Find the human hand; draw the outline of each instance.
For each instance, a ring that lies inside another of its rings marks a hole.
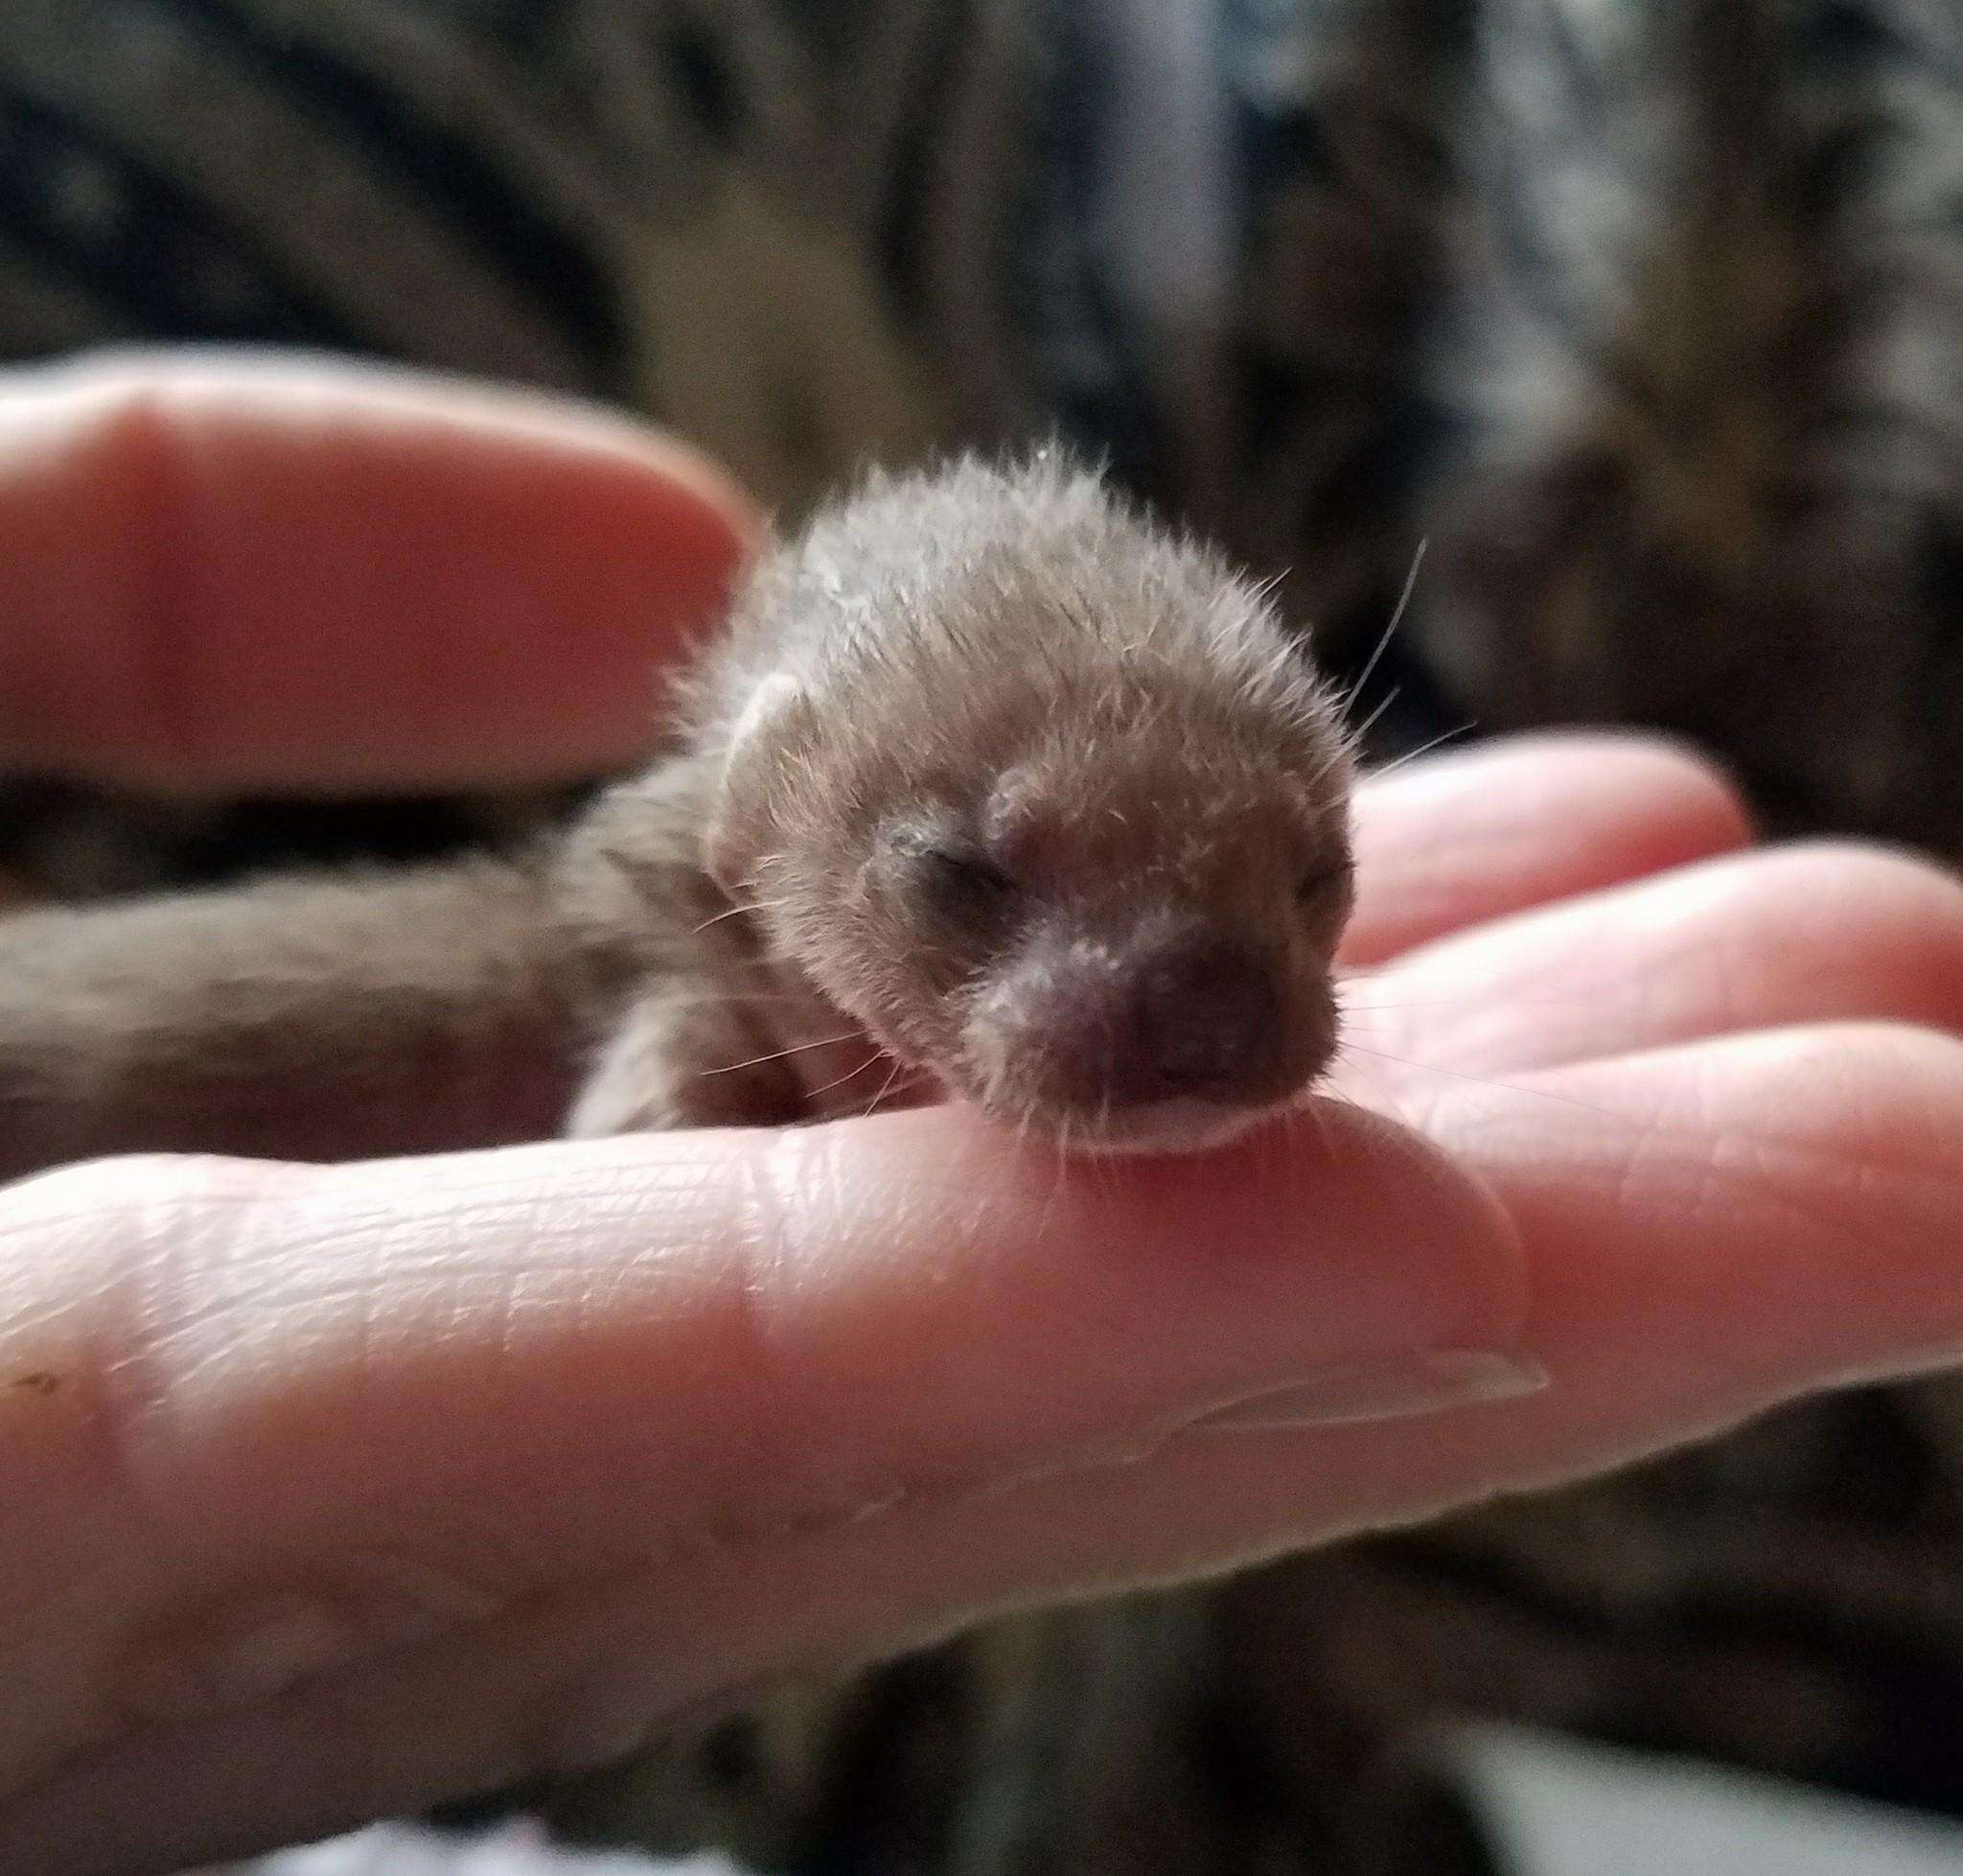
[[[1055,1163],[945,1109],[775,1134],[672,1135],[320,1168],[152,1158],[70,1169],[0,1192],[0,1869],[140,1872],[267,1846],[536,1772],[589,1764],[781,1675],[890,1652],[1010,1605],[1209,1568],[1615,1464],[1818,1386],[1942,1362],[1963,1331],[1963,892],[1925,866],[1852,845],[1755,854],[1723,782],[1679,753],[1630,739],[1568,738],[1493,746],[1364,787],[1347,1090],[1294,1126],[1194,1161]],[[356,374],[150,363],[22,380],[0,412],[0,567],[17,605],[0,631],[0,747],[130,778],[331,784],[513,778],[627,755],[650,700],[635,667],[722,579],[750,523],[732,496],[622,428]]]

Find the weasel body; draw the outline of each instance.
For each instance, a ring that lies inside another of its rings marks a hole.
[[[805,1120],[947,1094],[1074,1147],[1180,1149],[1219,1140],[1299,1099],[1334,1050],[1333,951],[1351,904],[1350,755],[1335,702],[1262,593],[1205,548],[1156,528],[1077,467],[1046,452],[1003,468],[969,458],[921,475],[878,476],[758,560],[723,637],[689,680],[663,753],[530,855],[19,915],[0,926],[0,1171],[139,1147],[359,1151],[364,1122],[400,1148],[461,1138]]]

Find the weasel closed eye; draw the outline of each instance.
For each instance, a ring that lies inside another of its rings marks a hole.
[[[956,913],[997,913],[1016,892],[1016,884],[1005,870],[977,851],[935,844],[923,848],[915,855],[924,887],[937,903]]]
[[[978,846],[939,824],[907,824],[885,834],[876,844],[866,870],[877,892],[893,900],[909,922],[941,934],[989,934],[1022,897],[1018,882]]]

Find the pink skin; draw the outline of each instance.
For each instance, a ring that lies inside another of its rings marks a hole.
[[[795,1666],[878,1655],[1023,1600],[1206,1568],[1615,1464],[1822,1385],[1941,1365],[1963,1340],[1963,891],[1927,865],[1856,845],[1756,853],[1724,781],[1680,753],[1628,738],[1514,742],[1430,764],[1363,791],[1359,907],[1348,939],[1356,1095],[1209,1157],[1070,1166],[1013,1151],[952,1108],[785,1133],[648,1137],[315,1170],[238,1162],[127,1161],[64,1171],[0,1193],[0,1868],[140,1872],[318,1834],[539,1768],[587,1761]],[[95,382],[26,380],[0,420],[0,560],[35,571],[0,630],[0,718],[88,771],[122,750],[181,779],[459,775],[480,745],[497,776],[588,758],[617,732],[612,697],[673,636],[584,615],[660,515],[694,547],[677,590],[713,586],[749,521],[659,446],[557,415],[537,526],[495,548],[540,601],[542,641],[480,667],[457,641],[449,600],[473,556],[416,557],[427,536],[346,465],[405,448],[419,464],[415,513],[473,526],[465,492],[520,473],[541,447],[534,414],[452,421],[445,389],[150,359]],[[293,580],[227,518],[245,499],[287,540],[353,538],[402,576],[381,588],[322,572],[309,617],[380,673],[347,753],[328,749],[342,681],[310,651],[225,661]],[[96,676],[169,659],[212,686],[73,684],[44,647],[58,629]],[[107,432],[120,437],[125,519],[104,534],[85,464]],[[611,519],[566,515],[594,477],[617,479]],[[551,696],[524,694],[563,651],[584,673]]]
[[[560,780],[636,758],[658,699],[658,655],[716,613],[738,551],[756,535],[757,519],[710,464],[629,424],[529,396],[328,363],[201,357],[191,362],[107,359],[10,376],[0,443],[0,585],[14,619],[0,649],[0,746],[12,763],[50,763],[134,785],[190,789],[441,787]]]

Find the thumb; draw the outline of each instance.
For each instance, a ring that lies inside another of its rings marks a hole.
[[[255,1849],[622,1750],[651,1725],[799,1666],[888,1653],[1025,1596],[1123,1580],[1167,1549],[1124,1521],[1060,1560],[1036,1523],[977,1571],[974,1545],[923,1554],[907,1525],[926,1501],[989,1520],[990,1495],[1041,1475],[1109,1470],[1198,1420],[1300,1421],[1411,1410],[1532,1384],[1505,1363],[1523,1311],[1518,1246],[1486,1196],[1414,1135],[1331,1103],[1294,1132],[1193,1161],[1084,1164],[1019,1148],[948,1110],[779,1134],[681,1134],[329,1169],[134,1159],[69,1170],[0,1193],[0,1601],[15,1698],[0,1715],[0,1765],[16,1798],[0,1816],[0,1866],[143,1870]],[[1256,1494],[1238,1536],[1211,1513],[1196,1570],[1273,1527],[1277,1508]]]

